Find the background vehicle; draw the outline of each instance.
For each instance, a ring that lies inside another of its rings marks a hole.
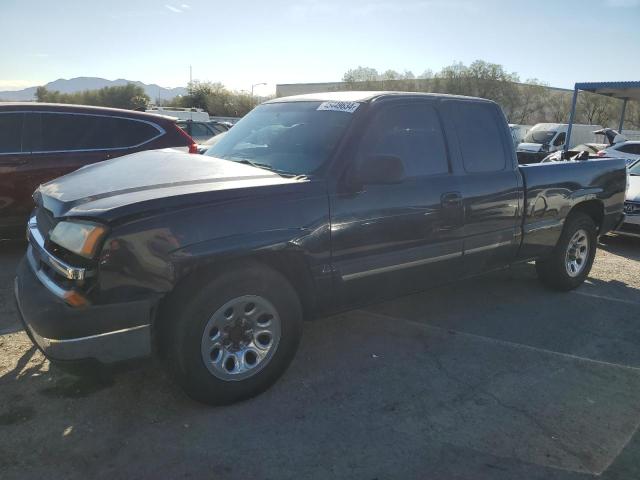
[[[539,162],[550,153],[563,149],[565,142],[568,128],[568,124],[545,123],[535,124],[527,134],[522,142],[517,146],[517,155],[519,164],[535,163]],[[590,125],[574,124],[570,143],[567,147],[570,149],[576,145],[588,143],[598,143],[598,139],[594,131],[603,128],[598,125]]]
[[[624,235],[633,236],[640,238],[640,160],[637,160],[629,166],[629,181],[624,208],[625,216],[622,225],[618,228],[616,232]]]
[[[41,184],[89,164],[143,150],[173,147],[195,150],[195,142],[169,118],[133,111],[107,108],[36,103],[2,103],[0,107],[0,237],[22,236],[29,213],[33,207],[32,193]]]
[[[206,122],[210,121],[209,113],[199,108],[162,107],[153,106],[145,111],[148,113],[167,116],[175,118],[179,120],[189,120],[201,122]]]
[[[94,359],[111,362],[151,353],[152,340],[176,379],[192,398],[211,403],[228,403],[255,395],[269,387],[287,369],[301,337],[303,315],[309,316],[416,291],[448,280],[475,275],[517,262],[535,260],[538,276],[550,288],[569,291],[586,279],[595,256],[597,236],[612,230],[622,218],[627,172],[623,159],[518,166],[507,122],[497,104],[486,100],[433,94],[364,92],[357,91],[309,95],[273,100],[254,109],[207,152],[205,157],[165,151],[143,152],[84,169],[41,186],[36,194],[37,208],[29,224],[29,249],[16,278],[16,296],[21,316],[34,342],[53,360]]]
[[[220,141],[225,136],[227,132],[223,132],[201,143],[198,143],[197,148],[197,153],[203,154],[210,148]]]
[[[640,158],[640,141],[627,141],[614,144],[607,147],[598,152],[598,157],[605,157],[622,158],[626,159],[629,165]]]
[[[593,143],[586,144],[581,144],[574,147],[567,151],[567,155],[570,159],[584,152],[590,158],[598,158],[598,153],[602,150],[607,147],[607,144]],[[563,151],[561,150],[552,153],[546,156],[540,163],[548,162],[552,162],[561,161],[563,156]]]
[[[509,126],[513,140],[515,146],[522,142],[526,135],[532,127],[531,125],[509,124]]]
[[[230,127],[226,124],[213,121],[208,121],[204,122],[188,120],[178,120],[176,124],[197,142],[203,142],[219,134],[227,131]]]

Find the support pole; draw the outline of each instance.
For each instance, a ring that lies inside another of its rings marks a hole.
[[[625,98],[623,101],[621,116],[620,118],[618,130],[619,133],[622,134],[622,132],[626,111],[626,109],[628,98]]]
[[[569,122],[566,138],[563,151],[564,151],[563,157],[566,157],[566,154],[569,148],[571,138],[572,128],[575,118],[578,90],[576,87],[574,90],[572,101],[572,105],[570,113]]]

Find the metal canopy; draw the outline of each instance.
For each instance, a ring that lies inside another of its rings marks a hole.
[[[622,100],[621,113],[618,130],[621,133],[623,129],[627,103],[630,100],[640,101],[640,81],[622,81],[620,82],[584,82],[575,84],[567,134],[564,149],[565,155],[568,150],[570,143],[572,128],[574,122],[576,110],[577,99],[579,91],[585,91]]]
[[[594,93],[624,100],[627,99],[640,101],[640,81],[628,81],[624,82],[597,82],[575,83],[575,89]]]

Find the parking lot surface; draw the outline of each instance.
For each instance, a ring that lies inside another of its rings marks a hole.
[[[18,244],[0,244],[0,478],[187,478],[538,479],[640,479],[640,242],[629,239],[605,238],[588,282],[574,292],[558,294],[541,288],[531,264],[308,323],[300,350],[290,369],[274,387],[255,399],[227,407],[211,408],[192,402],[166,378],[160,366],[151,360],[130,371],[77,378],[53,368],[33,346],[16,322],[12,294],[12,275],[24,247]]]

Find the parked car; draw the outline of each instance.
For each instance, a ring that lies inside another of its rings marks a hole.
[[[227,131],[230,127],[223,123],[212,121],[203,122],[187,120],[178,120],[177,125],[181,128],[198,143],[205,141],[219,134]]]
[[[205,154],[208,149],[209,149],[221,140],[225,136],[227,132],[223,132],[203,142],[197,144],[197,152],[200,154]]]
[[[629,165],[640,159],[640,141],[624,141],[609,146],[597,153],[599,157],[603,157],[625,158]]]
[[[520,164],[538,163],[550,153],[563,149],[566,139],[568,128],[568,124],[551,123],[540,123],[532,127],[517,148],[517,157]],[[594,131],[603,128],[598,125],[593,125],[573,124],[569,148],[572,148],[577,145],[588,143],[598,143],[598,139]]]
[[[628,186],[624,208],[625,217],[623,222],[616,232],[621,234],[640,238],[640,160],[637,160],[628,167],[629,175],[629,179]]]
[[[254,109],[203,156],[164,151],[143,152],[91,166],[41,186],[35,196],[38,205],[29,223],[29,248],[19,267],[15,287],[18,310],[33,341],[52,360],[90,359],[109,363],[158,352],[179,384],[195,399],[212,404],[230,403],[258,394],[280,378],[293,357],[302,335],[302,319],[424,289],[436,284],[534,260],[540,281],[555,290],[571,290],[584,282],[594,261],[598,236],[615,228],[622,219],[627,174],[624,159],[518,166],[507,122],[498,105],[488,100],[433,94],[365,92],[332,92],[271,100]]]
[[[143,150],[176,147],[195,152],[195,142],[171,120],[160,116],[126,110],[97,107],[35,103],[0,103],[0,238],[24,234],[28,215],[33,207],[32,193],[41,184],[89,164]]]
[[[573,159],[577,157],[582,160],[590,158],[598,158],[598,152],[607,147],[607,144],[593,143],[586,144],[581,144],[574,147],[567,151],[566,159]],[[563,150],[559,150],[548,155],[540,161],[541,163],[548,162],[555,162],[563,160]]]

